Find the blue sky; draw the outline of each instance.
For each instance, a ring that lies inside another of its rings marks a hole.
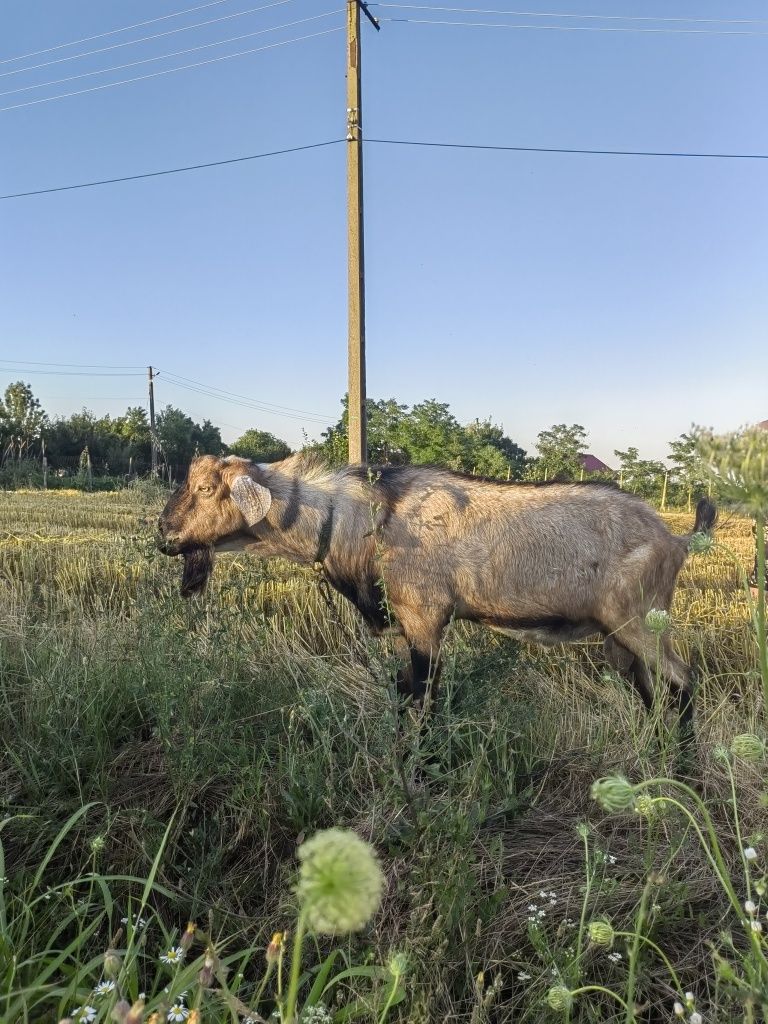
[[[653,159],[415,148],[369,144],[365,153],[369,395],[411,403],[430,396],[447,402],[462,421],[489,416],[529,450],[538,432],[556,422],[580,422],[589,430],[591,449],[610,463],[613,449],[635,444],[647,458],[666,455],[666,442],[695,423],[726,429],[768,417],[766,370],[768,307],[768,161]],[[0,360],[154,366],[267,403],[336,418],[346,383],[345,149],[342,145],[193,173],[0,202]],[[480,16],[374,7],[379,16],[580,27],[685,28],[763,33],[736,35],[480,28],[383,22],[381,33],[364,23],[364,125],[367,138],[557,147],[767,153],[768,15],[760,0],[634,0],[533,0],[521,5],[443,0],[444,7],[714,19],[764,19],[751,25]],[[55,101],[1,110],[0,194],[211,161],[340,138],[345,122],[344,35],[339,31],[196,68]],[[0,65],[0,108],[343,26],[343,13],[173,58],[41,89],[10,90],[160,55],[340,10],[341,0],[297,0],[204,27],[13,75],[11,70],[262,6],[267,0],[226,0],[194,12],[83,44]],[[192,0],[4,0],[1,60],[199,5]],[[82,407],[115,414],[144,400],[144,378],[47,375],[4,362],[0,388],[19,377],[29,381],[51,415]],[[321,421],[262,413],[181,389],[159,375],[155,399],[220,424],[226,440],[255,425],[296,443],[321,431]]]

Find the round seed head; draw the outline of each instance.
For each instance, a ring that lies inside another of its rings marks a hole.
[[[740,734],[734,737],[731,743],[731,752],[734,756],[743,760],[758,763],[764,759],[766,752],[766,744],[761,738],[754,734]]]
[[[364,927],[378,910],[384,885],[384,877],[373,848],[353,832],[334,828],[319,832],[299,848],[298,855],[301,862],[299,880],[296,891],[307,917],[310,928],[318,933],[332,935],[357,931]]]
[[[614,930],[609,922],[603,918],[589,923],[588,930],[589,939],[594,945],[604,947],[612,947],[615,936]]]
[[[573,998],[569,989],[563,986],[555,986],[549,989],[547,996],[547,1003],[550,1008],[556,1011],[564,1012],[568,1010],[573,1002]]]
[[[662,634],[670,627],[671,618],[668,612],[662,609],[651,608],[645,616],[645,623],[648,629],[658,635]]]
[[[595,781],[591,788],[591,796],[607,813],[615,813],[629,809],[634,805],[635,797],[634,787],[622,776],[614,776]]]

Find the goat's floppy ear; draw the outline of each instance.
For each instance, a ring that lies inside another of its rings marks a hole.
[[[241,512],[248,526],[252,527],[266,516],[271,506],[272,498],[270,491],[255,481],[251,476],[245,474],[235,477],[230,489],[231,496]]]

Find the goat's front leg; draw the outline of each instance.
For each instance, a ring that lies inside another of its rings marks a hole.
[[[410,696],[415,704],[420,706],[429,705],[436,698],[441,668],[441,642],[445,621],[445,616],[428,616],[420,610],[407,608],[395,610],[403,632],[398,653],[407,654],[407,659],[398,674],[398,692],[404,696]]]

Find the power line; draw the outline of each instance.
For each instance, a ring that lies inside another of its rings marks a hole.
[[[185,172],[261,159],[331,146],[341,143],[345,139],[335,139],[329,141],[239,157],[163,170],[121,177],[38,190],[0,196],[0,200],[10,199],[93,187]]]
[[[543,153],[578,155],[654,157],[675,158],[768,160],[768,154],[723,153],[709,152],[644,151],[626,150],[540,147],[442,142],[435,142],[408,140],[378,139],[365,139],[366,144],[375,144],[440,148],[495,151]]]
[[[470,8],[382,2],[371,2],[369,6],[394,9],[404,9],[485,15],[494,15],[517,16],[536,18],[555,18],[584,20],[648,22],[706,24],[751,24],[768,25],[768,19],[732,19],[659,16],[605,15],[552,12],[538,12],[511,10]]]
[[[62,376],[95,377],[125,377],[144,376],[140,373],[126,372],[90,372],[51,370],[29,369],[21,369],[0,367],[0,372],[18,372],[24,374],[32,374]]]
[[[166,383],[179,387],[191,392],[203,395],[208,398],[226,402],[253,411],[302,422],[311,422],[317,425],[334,422],[331,417],[319,417],[308,414],[295,414],[288,412],[281,412],[277,410],[265,407],[257,403],[251,403],[215,394],[203,388],[199,388],[166,378]]]
[[[331,11],[275,26],[247,33],[221,40],[157,56],[142,59],[122,65],[86,72],[56,80],[39,83],[1,92],[0,96],[12,95],[24,91],[43,88],[85,78],[109,73],[186,54],[269,33],[328,17],[344,12],[338,8]]]
[[[337,9],[291,22],[258,30],[221,40],[189,48],[139,60],[121,65],[81,73],[56,80],[47,81],[0,92],[0,96],[10,95],[30,90],[44,88],[97,75],[101,75],[166,59],[195,52],[252,37],[270,33],[343,13],[343,9]],[[289,0],[280,0],[280,2],[289,2]]]
[[[276,414],[297,414],[296,418],[311,418],[316,420],[332,422],[335,418],[300,409],[256,400],[249,397],[197,381],[161,368],[157,370],[159,378],[179,386],[209,394],[209,396],[256,408],[260,411],[270,412]]]
[[[126,369],[134,370],[143,369],[143,367],[133,365],[111,364],[93,364],[71,363],[63,363],[43,361],[23,360],[17,360],[7,359],[3,357],[0,362],[21,365],[41,366],[50,367],[75,367],[80,368],[117,369],[121,370]]]
[[[342,26],[270,44],[265,46],[249,49],[174,68],[153,72],[149,74],[70,92],[53,96],[11,105],[0,108],[0,112],[45,103],[91,92],[103,90],[181,71],[227,60],[236,57],[281,47],[344,30]]]
[[[47,61],[39,64],[0,73],[0,77],[5,77],[44,68],[59,63],[75,60],[110,51],[120,48],[158,39],[171,35],[218,23],[294,2],[296,0],[274,0],[274,2],[258,7],[213,19],[184,26],[159,33],[134,39],[104,47]]]
[[[212,0],[210,2],[155,18],[90,36],[67,42],[14,57],[0,59],[0,65],[30,58],[45,53],[53,52],[57,50],[102,38],[176,17],[229,2],[231,0]]]
[[[697,29],[615,27],[600,26],[570,25],[515,24],[503,23],[457,21],[438,19],[380,17],[380,21],[389,23],[463,27],[514,30],[610,33],[647,34],[691,34],[713,36],[767,36],[768,32]]]

